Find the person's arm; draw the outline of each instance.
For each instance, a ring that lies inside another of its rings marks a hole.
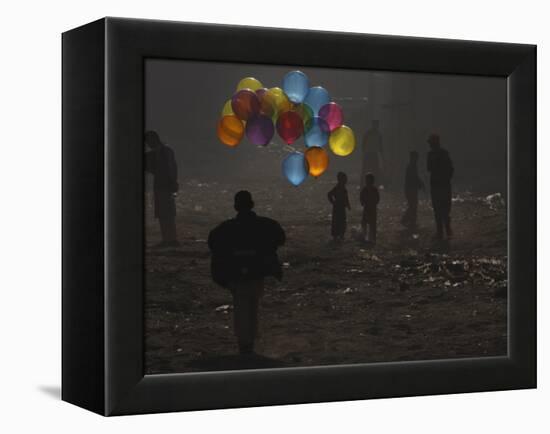
[[[450,170],[449,175],[450,175],[449,177],[451,180],[454,175],[454,166],[452,161],[450,157],[450,154],[449,157],[449,162]]]
[[[365,188],[363,188],[360,193],[360,203],[363,208],[366,204],[366,197],[365,199],[366,192]]]
[[[168,152],[168,166],[169,174],[172,185],[173,192],[177,192],[179,190],[178,179],[178,175],[177,164],[175,159],[175,155],[174,151],[170,148],[167,148]]]
[[[327,195],[328,199],[328,201],[332,204],[334,204],[335,197],[334,196],[334,187],[332,190],[331,189]]]
[[[216,238],[217,228],[215,228],[211,230],[208,236],[207,244],[211,252],[214,252],[216,248]]]
[[[283,246],[286,240],[286,235],[283,229],[279,223],[276,223],[276,246],[278,247]]]
[[[348,194],[347,189],[345,192],[345,203],[348,210],[351,210]]]

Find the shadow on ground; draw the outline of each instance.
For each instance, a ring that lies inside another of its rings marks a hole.
[[[53,398],[60,401],[61,397],[61,387],[56,385],[52,385],[48,386],[38,386],[38,390],[44,394],[50,396],[48,397]]]

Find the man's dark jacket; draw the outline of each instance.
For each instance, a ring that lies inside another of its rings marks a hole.
[[[267,276],[273,276],[281,280],[282,272],[277,253],[277,248],[285,243],[285,234],[283,229],[276,221],[269,218],[257,216],[253,211],[238,213],[236,217],[222,223],[209,233],[208,244],[212,253],[211,268],[213,280],[222,286],[226,287],[232,283],[260,279]]]

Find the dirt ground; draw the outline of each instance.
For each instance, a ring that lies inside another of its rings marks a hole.
[[[233,216],[232,203],[234,193],[243,187],[191,181],[183,183],[178,198],[178,232],[182,244],[180,248],[161,249],[152,247],[160,241],[158,225],[152,216],[150,195],[146,199],[146,301],[145,305],[146,339],[145,366],[148,374],[269,367],[284,367],[506,355],[507,349],[507,247],[505,206],[500,196],[474,195],[465,191],[455,195],[452,212],[455,236],[448,245],[433,242],[433,218],[427,195],[422,193],[419,209],[419,231],[408,233],[399,223],[405,207],[402,194],[380,191],[378,245],[372,249],[357,240],[361,211],[358,201],[358,186],[348,185],[352,209],[348,216],[347,240],[336,244],[330,240],[330,206],[325,196],[334,183],[320,179],[310,180],[298,188],[276,184],[246,185],[256,200],[258,214],[276,218],[287,232],[287,244],[278,252],[285,271],[283,281],[268,280],[261,304],[261,336],[257,347],[258,357],[239,357],[232,327],[232,300],[229,292],[213,283],[210,277],[210,258],[206,240],[211,229],[223,220]]]

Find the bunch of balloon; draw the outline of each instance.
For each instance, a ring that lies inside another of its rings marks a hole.
[[[328,91],[320,86],[311,87],[308,76],[300,71],[291,71],[284,76],[281,87],[266,88],[260,81],[252,77],[244,77],[238,84],[234,94],[223,106],[217,128],[217,134],[220,141],[230,147],[236,147],[245,135],[251,144],[265,146],[271,142],[276,131],[285,144],[292,145],[303,135],[306,148],[304,152],[295,150],[285,157],[282,163],[283,176],[294,186],[302,184],[309,175],[316,178],[326,172],[329,164],[329,156],[325,148],[327,144],[333,154],[344,157],[350,155],[355,147],[355,137],[351,128],[343,124],[344,117],[342,108],[336,103],[331,101]]]

